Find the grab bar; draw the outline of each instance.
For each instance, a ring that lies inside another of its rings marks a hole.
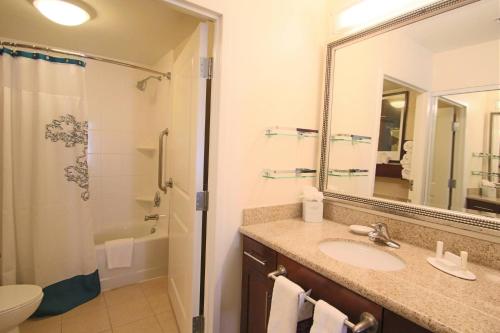
[[[347,319],[345,321],[345,325],[350,328],[353,333],[375,333],[378,328],[378,322],[372,314],[367,312],[363,312],[360,317],[360,320],[357,324],[353,323]],[[278,276],[286,276],[287,272],[286,268],[282,265],[279,265],[277,270],[272,272],[267,275],[267,277],[273,280],[276,280]],[[304,294],[304,299],[310,303],[314,305],[316,304],[316,300],[315,300],[309,296],[311,290],[310,290]]]
[[[159,160],[158,165],[158,185],[159,189],[165,193],[167,193],[167,184],[164,183],[163,178],[163,155],[164,151],[163,144],[163,136],[168,137],[169,132],[167,128],[160,133],[159,140],[159,152],[158,156]]]

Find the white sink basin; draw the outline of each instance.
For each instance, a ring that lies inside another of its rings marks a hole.
[[[373,246],[357,242],[342,240],[328,240],[320,243],[319,246],[320,250],[327,255],[337,260],[354,266],[380,271],[395,271],[400,270],[406,267],[405,263],[402,259],[387,252],[380,250]]]

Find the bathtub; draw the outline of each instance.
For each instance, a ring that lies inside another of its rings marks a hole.
[[[147,223],[135,224],[126,228],[121,228],[95,234],[94,239],[96,251],[97,264],[100,277],[102,290],[111,289],[153,278],[167,275],[168,251],[168,228],[163,222],[157,223]],[[107,268],[106,257],[104,242],[110,240],[129,237],[134,237],[134,247],[133,258],[131,267],[110,269]]]

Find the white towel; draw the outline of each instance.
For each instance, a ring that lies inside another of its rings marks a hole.
[[[281,275],[275,281],[273,290],[270,314],[267,332],[270,333],[296,333],[299,314],[303,297],[300,297],[305,291],[299,286]]]
[[[124,238],[108,241],[106,241],[104,245],[105,247],[107,261],[107,265],[108,269],[127,267],[130,267],[132,263],[133,250],[134,244],[134,238]]]
[[[413,141],[406,141],[403,145],[403,150],[408,151],[406,152],[411,152],[413,149]]]
[[[313,325],[311,328],[310,333],[347,333],[347,327],[345,323],[347,316],[338,310],[334,307],[324,301],[318,300],[315,306],[313,320]]]
[[[411,169],[409,169],[403,168],[402,173],[402,177],[403,179],[412,180],[412,178]]]
[[[406,165],[407,165],[411,164],[411,156],[412,158],[411,154],[407,153],[406,152],[403,156],[403,157],[400,162],[403,166]]]

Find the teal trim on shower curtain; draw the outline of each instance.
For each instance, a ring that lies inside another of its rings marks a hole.
[[[101,290],[98,269],[94,273],[87,275],[80,275],[64,280],[43,288],[44,296],[42,301],[38,309],[33,315],[33,317],[40,317],[61,314],[70,310],[77,306],[82,304],[98,296]]]
[[[87,64],[83,61],[76,59],[57,57],[52,56],[44,54],[34,52],[30,52],[19,50],[13,50],[8,48],[2,47],[0,50],[0,56],[3,56],[4,53],[9,55],[13,57],[22,57],[31,59],[36,60],[42,60],[50,62],[58,63],[71,64],[83,67]]]

